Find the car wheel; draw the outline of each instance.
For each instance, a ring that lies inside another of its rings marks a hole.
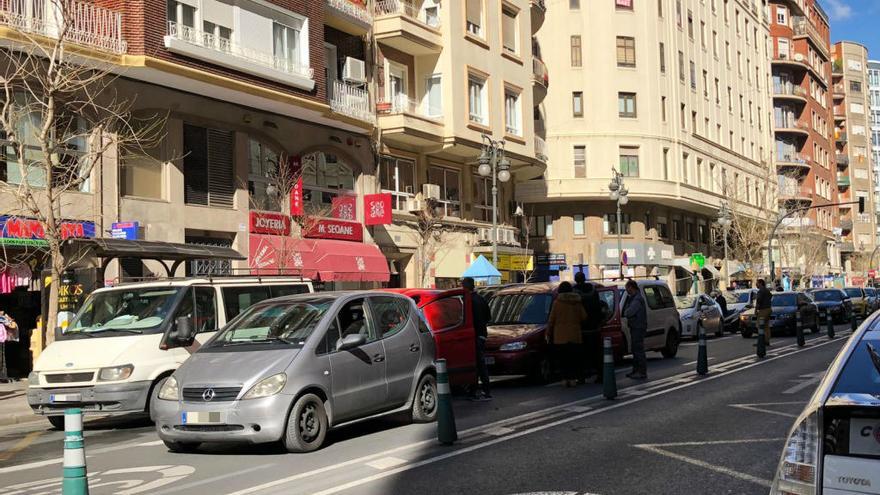
[[[305,394],[296,401],[289,414],[285,433],[282,439],[282,443],[288,452],[297,453],[311,452],[320,448],[325,440],[329,425],[324,404],[320,397],[313,394]]]
[[[674,358],[677,354],[679,347],[680,341],[678,331],[674,329],[669,329],[667,333],[666,342],[665,346],[662,348],[661,353],[665,358]]]
[[[164,384],[167,380],[167,377],[166,377],[159,380],[151,387],[146,400],[145,406],[146,412],[149,416],[151,421],[155,423],[155,420],[152,415],[152,404],[155,399],[156,401],[156,396],[161,389]]]
[[[58,430],[64,430],[65,426],[65,419],[63,415],[61,416],[48,416],[47,419],[52,426],[53,427]]]
[[[172,452],[179,453],[191,453],[196,451],[201,444],[200,442],[187,442],[171,441],[165,440],[164,443],[168,450]]]
[[[531,375],[531,379],[536,383],[550,383],[553,378],[553,363],[546,354],[541,356]]]
[[[419,380],[413,400],[412,413],[412,421],[418,423],[427,423],[435,421],[437,416],[438,400],[438,393],[436,380],[434,376],[426,374]]]

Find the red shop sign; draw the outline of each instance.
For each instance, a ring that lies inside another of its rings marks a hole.
[[[392,197],[390,193],[383,193],[379,194],[364,195],[365,225],[386,225],[392,223]]]
[[[343,196],[337,196],[332,198],[332,217],[336,219],[352,221],[356,220],[356,197],[347,195]]]
[[[320,219],[306,232],[305,237],[311,238],[332,239],[358,242],[362,242],[363,238],[363,228],[360,223],[329,219]]]
[[[284,236],[290,235],[291,227],[291,221],[288,216],[280,213],[268,212],[250,211],[250,233],[261,234],[266,234]]]

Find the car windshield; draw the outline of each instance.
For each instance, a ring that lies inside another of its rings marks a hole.
[[[797,298],[795,294],[778,294],[772,296],[771,306],[797,306]]]
[[[861,298],[862,296],[862,290],[859,288],[848,288],[844,289],[848,296],[852,298]]]
[[[865,394],[880,396],[880,331],[875,330],[865,334],[862,340],[857,346],[846,363],[835,385],[832,394]]]
[[[124,334],[156,333],[171,311],[181,287],[151,287],[130,289],[120,288],[97,292],[90,295],[79,312],[63,334],[62,338],[73,338],[85,336],[117,336]]]
[[[824,291],[815,291],[811,293],[814,300],[819,301],[841,301],[842,297],[841,293],[837,290],[826,290]]]
[[[547,322],[553,299],[552,294],[547,293],[543,294],[507,294],[497,295],[490,300],[491,317],[491,323],[497,325],[528,324],[543,324]]]
[[[677,309],[688,309],[694,307],[695,301],[700,297],[695,295],[688,296],[676,296],[676,305]]]
[[[222,347],[240,344],[282,344],[302,347],[332,304],[332,299],[317,299],[308,301],[292,302],[288,301],[256,306],[252,307],[219,332],[216,336],[207,347]]]
[[[750,302],[752,296],[751,295],[751,291],[747,291],[743,292],[735,293],[737,300],[736,298],[736,303],[746,303]]]

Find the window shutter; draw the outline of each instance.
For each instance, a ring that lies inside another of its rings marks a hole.
[[[196,126],[184,125],[184,186],[185,200],[186,204],[208,205],[207,158],[205,151],[207,138],[206,129]]]
[[[209,206],[232,208],[235,193],[233,155],[234,144],[233,133],[219,130],[207,129],[207,166],[208,200]]]

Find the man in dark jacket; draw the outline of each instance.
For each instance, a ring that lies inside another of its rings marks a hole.
[[[762,328],[763,330],[766,345],[770,346],[771,334],[770,320],[772,313],[772,292],[767,288],[766,283],[763,279],[758,279],[757,284],[758,290],[755,303],[755,311],[757,322],[759,326],[757,330],[758,338],[761,338]]]
[[[583,324],[583,343],[586,368],[594,371],[597,377],[597,382],[602,381],[603,361],[603,348],[600,328],[605,320],[607,306],[599,297],[598,292],[593,285],[586,282],[586,276],[582,271],[575,275],[575,285],[574,289],[581,297],[583,306],[587,314],[587,318]]]
[[[475,286],[474,279],[469,277],[462,278],[462,287],[466,292],[466,296],[470,298],[473,318],[473,325],[475,332],[476,364],[476,369],[479,382],[474,390],[474,400],[491,400],[489,373],[485,360],[485,345],[487,338],[487,328],[490,318],[490,309],[484,298],[474,290]],[[480,390],[479,384],[482,384],[482,390]]]
[[[642,380],[647,378],[647,363],[644,340],[647,332],[647,315],[645,303],[637,283],[630,279],[625,286],[627,297],[622,310],[622,316],[626,318],[630,336],[633,359],[633,371],[625,376],[634,379]]]

